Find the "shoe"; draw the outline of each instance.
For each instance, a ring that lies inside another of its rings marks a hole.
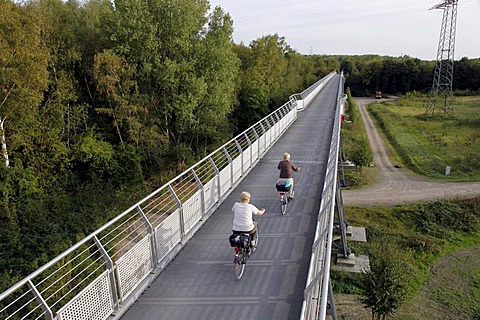
[[[251,242],[251,246],[254,248],[256,248],[257,245],[256,244],[255,240],[252,240]]]

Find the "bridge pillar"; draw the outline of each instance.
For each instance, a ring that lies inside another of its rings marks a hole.
[[[347,244],[347,241],[367,242],[365,228],[363,227],[358,227],[350,226],[345,216],[343,204],[343,200],[341,192],[341,188],[338,179],[337,181],[337,185],[335,201],[336,201],[336,213],[337,219],[334,223],[334,231],[335,237],[332,246],[332,252],[334,264],[331,269],[355,272],[364,272],[370,269],[368,256],[361,255],[357,256],[351,252]]]

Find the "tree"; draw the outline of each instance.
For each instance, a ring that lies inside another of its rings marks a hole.
[[[383,85],[381,75],[383,67],[383,63],[381,59],[378,58],[373,60],[368,61],[362,70],[361,75],[362,73],[362,84],[368,88],[369,92],[373,92],[377,90],[382,90]]]
[[[197,153],[205,154],[209,150],[225,142],[225,138],[230,137],[232,130],[228,117],[233,109],[237,93],[237,79],[241,62],[233,50],[233,44],[231,39],[233,32],[233,22],[230,16],[224,13],[220,7],[216,7],[209,16],[208,24],[196,54],[197,60],[196,72],[206,85],[206,89],[203,96],[194,110],[195,120],[189,144]]]
[[[233,32],[233,21],[220,8],[216,8],[209,14],[208,1],[189,0],[185,1],[157,0],[147,2],[139,0],[116,0],[115,4],[104,10],[102,21],[112,40],[111,54],[102,53],[103,67],[111,63],[110,70],[115,65],[113,58],[118,59],[132,70],[129,78],[136,83],[136,99],[129,98],[130,111],[135,110],[127,122],[131,124],[135,120],[137,137],[130,135],[131,141],[136,141],[146,164],[153,170],[158,166],[172,165],[179,168],[193,161],[198,154],[204,154],[232,131],[228,119],[236,98],[236,90],[239,61],[233,51],[233,44],[231,39]],[[113,115],[112,110],[120,111],[118,94],[113,102],[112,97],[102,94],[102,99],[107,105],[112,103],[111,107],[103,107],[96,110]],[[123,82],[103,77],[103,86],[108,82],[122,84],[122,91],[126,89]],[[102,71],[96,75],[98,81],[102,77]],[[124,110],[127,102],[122,97]]]
[[[312,58],[314,62],[315,66],[315,73],[317,77],[318,78],[322,78],[323,76],[328,74],[334,70],[338,72],[341,71],[340,65],[340,61],[334,56],[326,56],[314,55],[310,57]]]
[[[250,45],[250,55],[243,55],[242,66],[247,69],[242,69],[240,80],[239,103],[235,112],[235,118],[238,122],[238,127],[239,131],[243,130],[262,118],[279,106],[280,101],[286,102],[286,99],[290,93],[286,94],[281,90],[284,83],[288,63],[285,55],[291,50],[283,38],[276,35],[265,36],[254,41]]]
[[[251,46],[254,59],[254,64],[249,71],[252,75],[252,82],[265,93],[266,102],[271,112],[280,105],[290,93],[285,94],[282,89],[285,78],[288,62],[285,56],[292,51],[283,37],[276,35],[268,35],[253,41],[250,46]]]
[[[349,57],[344,57],[346,58],[341,59],[340,68],[344,73],[347,76],[353,73],[357,73],[357,69],[353,58]]]
[[[106,107],[95,108],[97,112],[112,117],[112,123],[118,136],[118,139],[122,145],[124,141],[122,130],[124,126],[128,126],[127,131],[134,142],[141,135],[134,130],[141,127],[137,117],[139,107],[133,102],[137,93],[137,85],[134,76],[134,69],[122,58],[117,56],[110,49],[103,52],[96,55],[93,71],[99,93],[105,97]]]
[[[353,145],[353,149],[349,153],[349,157],[351,161],[355,163],[356,168],[361,172],[363,167],[368,165],[372,163],[373,159],[373,155],[370,146],[368,138],[363,135],[358,137]]]
[[[32,124],[40,122],[36,107],[43,97],[43,91],[47,86],[47,53],[40,40],[41,30],[34,13],[9,1],[0,1],[0,40],[0,63],[0,133],[4,166],[10,167],[10,150],[29,149],[33,146],[24,143],[33,135],[31,131]]]
[[[25,9],[37,14],[39,25],[41,29],[41,42],[48,53],[48,86],[43,92],[43,98],[37,106],[38,112],[38,117],[41,121],[31,126],[36,134],[32,136],[31,144],[36,147],[32,150],[24,151],[21,155],[24,164],[38,168],[38,173],[43,175],[43,180],[46,185],[59,182],[58,176],[65,174],[70,165],[71,146],[77,141],[84,128],[87,110],[87,106],[80,101],[81,92],[76,72],[82,59],[82,48],[79,44],[79,37],[78,33],[82,28],[82,9],[78,2],[74,1],[65,2],[58,0],[40,0],[28,4]]]
[[[410,266],[408,263],[410,256],[398,249],[395,244],[390,243],[387,245],[383,242],[373,245],[369,253],[370,259],[370,270],[365,275],[364,281],[365,285],[364,292],[364,296],[362,301],[365,306],[372,309],[372,319],[383,319],[392,314],[407,299],[407,286],[410,279]]]
[[[282,87],[285,94],[289,96],[291,94],[300,92],[307,88],[320,78],[316,74],[315,63],[313,59],[309,57],[301,55],[291,50],[286,56],[288,63],[286,73],[284,79],[284,84]]]

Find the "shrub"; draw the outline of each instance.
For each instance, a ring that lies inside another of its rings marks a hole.
[[[458,202],[448,201],[426,203],[418,205],[417,218],[417,230],[439,238],[444,238],[448,236],[451,231],[474,232],[478,227],[478,218],[468,210],[464,210]]]
[[[349,186],[350,187],[363,185],[365,180],[360,172],[355,170],[345,170],[345,179],[348,187]]]
[[[351,294],[363,294],[363,285],[361,277],[358,277],[358,274],[356,274],[349,272],[333,270],[332,269],[330,277],[331,277],[332,288],[336,293]]]

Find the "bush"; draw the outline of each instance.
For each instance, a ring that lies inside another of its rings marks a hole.
[[[364,184],[365,182],[365,180],[362,175],[361,172],[354,170],[345,170],[345,178],[347,186],[351,187],[356,186],[360,186]]]
[[[330,276],[331,278],[332,288],[335,293],[352,294],[363,294],[363,283],[361,277],[356,274],[349,272],[332,270]]]
[[[451,231],[455,231],[472,232],[478,229],[479,224],[478,219],[472,212],[463,209],[459,204],[452,201],[444,201],[440,202],[433,202],[419,205],[417,213],[417,230],[439,238],[444,238],[448,237]]]
[[[371,267],[370,271],[365,274],[364,281],[365,289],[363,301],[365,306],[372,309],[372,314],[378,318],[387,316],[393,314],[395,310],[399,308],[411,293],[409,290],[409,284],[413,278],[413,274],[408,253],[391,242],[387,245],[381,241],[373,244],[370,248],[370,261]]]
[[[441,245],[444,243],[436,238],[431,236],[418,234],[412,234],[410,235],[405,235],[399,240],[399,244],[402,248],[411,249],[419,253],[429,253],[434,254],[439,253]]]

